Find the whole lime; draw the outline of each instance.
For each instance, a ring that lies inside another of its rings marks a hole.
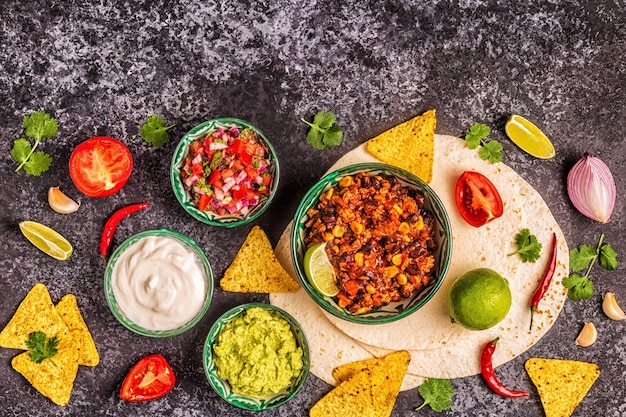
[[[494,270],[487,268],[478,268],[467,272],[456,279],[450,289],[448,296],[448,309],[452,321],[470,330],[483,330],[492,327],[504,319],[510,309],[512,300],[508,281]]]

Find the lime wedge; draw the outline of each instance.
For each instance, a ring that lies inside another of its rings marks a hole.
[[[531,122],[519,115],[512,114],[505,124],[505,131],[508,137],[520,148],[524,151],[533,156],[542,159],[548,159],[555,156],[555,149],[551,142],[542,131]]]
[[[334,296],[338,294],[339,290],[335,282],[335,272],[333,267],[329,260],[325,250],[326,243],[322,242],[311,247],[306,252],[304,258],[304,267],[305,273],[310,283],[322,294],[326,296]]]
[[[50,228],[40,223],[32,221],[23,221],[19,223],[19,225],[21,231],[24,235],[32,244],[45,253],[54,258],[60,260],[67,260],[71,255],[73,251],[73,247],[62,235]]]

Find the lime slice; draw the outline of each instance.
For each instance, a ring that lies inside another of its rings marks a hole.
[[[304,259],[304,267],[305,273],[310,283],[321,293],[326,296],[334,296],[338,294],[339,290],[335,282],[335,272],[333,267],[329,260],[325,250],[326,243],[322,242],[309,248],[305,254]]]
[[[553,145],[543,132],[531,122],[521,116],[512,114],[505,124],[505,131],[507,135],[516,145],[529,154],[540,159],[548,159],[555,156],[555,150]]]
[[[40,223],[32,221],[23,221],[19,223],[19,225],[21,231],[24,235],[32,244],[45,253],[54,258],[60,260],[67,260],[71,255],[73,251],[73,247],[64,237],[54,230]]]

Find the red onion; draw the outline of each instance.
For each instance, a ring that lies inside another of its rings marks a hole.
[[[598,158],[585,152],[582,157],[571,169],[568,174],[567,181],[567,188],[570,199],[575,207],[585,216],[601,223],[607,223],[611,218],[615,204],[616,198],[616,186],[611,172],[606,164]]]

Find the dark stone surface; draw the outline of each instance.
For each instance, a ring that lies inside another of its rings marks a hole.
[[[488,123],[504,147],[504,160],[540,191],[550,206],[571,247],[596,241],[603,232],[623,261],[626,245],[624,138],[626,134],[626,6],[623,1],[461,1],[290,1],[80,1],[56,2],[3,0],[0,4],[0,111],[2,214],[0,225],[0,325],[4,325],[28,290],[38,281],[46,283],[55,301],[68,292],[75,293],[103,359],[97,368],[80,367],[70,405],[61,409],[35,391],[9,364],[17,352],[0,348],[0,416],[67,416],[71,415],[154,416],[254,415],[231,407],[212,391],[203,373],[201,355],[203,341],[213,321],[228,308],[249,301],[267,302],[267,296],[226,294],[217,288],[208,314],[194,330],[175,338],[155,340],[134,335],[118,324],[109,311],[103,293],[104,264],[97,251],[101,228],[112,211],[126,204],[150,199],[152,207],[122,222],[115,236],[116,243],[144,229],[166,227],[188,235],[205,249],[218,278],[224,272],[251,226],[226,230],[196,223],[176,202],[168,180],[169,161],[178,138],[195,125],[212,117],[235,116],[257,124],[273,142],[281,159],[280,189],[270,209],[258,221],[275,245],[307,188],[342,154],[384,130],[430,108],[438,109],[437,133],[459,135],[475,122]],[[576,359],[598,363],[603,373],[574,415],[626,416],[626,339],[623,322],[610,321],[601,311],[601,293],[613,290],[626,308],[624,268],[614,271],[592,270],[596,295],[587,301],[567,302],[554,327],[534,348],[496,370],[505,385],[534,392],[528,399],[512,400],[493,395],[478,376],[454,380],[453,408],[440,414],[424,408],[419,415],[543,416],[542,406],[522,365],[531,356]],[[79,143],[94,135],[111,135],[128,144],[136,164],[128,184],[114,196],[94,200],[81,195],[71,182],[67,169],[70,152]],[[614,172],[619,197],[612,221],[605,226],[582,217],[573,207],[566,194],[566,173],[585,150],[600,156]],[[179,380],[174,390],[161,400],[136,405],[118,399],[119,386],[129,368],[141,357],[157,351],[170,359]],[[9,154],[13,140],[23,135],[21,117],[41,108],[59,119],[59,136],[43,141],[39,148],[53,156],[53,167],[38,178],[17,172]],[[537,160],[520,151],[504,134],[504,122],[511,113],[523,114],[543,129],[557,147],[556,159]],[[74,244],[75,254],[63,263],[42,254],[23,238],[16,224],[25,219],[42,222],[62,233]],[[319,110],[332,110],[345,130],[345,142],[338,148],[315,152],[304,140],[307,128],[297,119],[312,116]],[[303,416],[330,387],[311,374],[302,392],[286,406],[259,415]],[[152,113],[176,124],[165,147],[155,149],[138,137],[139,126]],[[48,208],[46,192],[55,185],[83,204],[78,212],[65,217]],[[413,408],[423,402],[415,389],[400,394],[393,416],[414,416]],[[594,321],[599,331],[598,343],[584,350],[573,343],[585,321]]]

